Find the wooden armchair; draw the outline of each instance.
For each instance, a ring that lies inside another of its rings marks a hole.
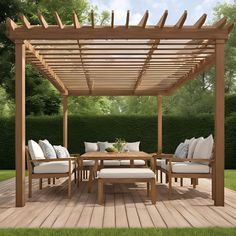
[[[68,177],[68,197],[71,197],[71,183],[72,175],[74,172],[75,178],[75,182],[76,180],[76,173],[77,157],[64,158],[52,159],[42,159],[32,160],[27,145],[26,148],[26,155],[28,172],[29,198],[32,197],[32,179],[39,179],[39,188],[42,189],[42,179],[46,177],[49,181],[52,177],[54,183],[55,179],[55,178],[59,178]],[[50,183],[50,181],[47,182]],[[35,165],[38,164],[40,165]]]
[[[214,169],[214,158],[210,159],[194,158],[177,158],[172,155],[174,154],[157,154],[156,157],[158,159],[165,160],[160,163],[162,164],[157,166],[157,169],[166,174],[168,184],[169,188],[169,197],[171,196],[172,188],[172,178],[182,178],[180,179],[186,178],[190,178],[194,188],[196,187],[197,181],[200,178],[213,178]],[[181,185],[182,185],[182,181],[181,180]]]

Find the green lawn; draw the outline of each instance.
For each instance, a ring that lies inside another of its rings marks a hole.
[[[225,170],[225,187],[229,188],[236,191],[236,170]],[[0,181],[1,181],[11,178],[15,176],[15,171],[13,170],[0,170]]]
[[[150,228],[152,229],[57,229],[59,230],[53,229],[4,229],[0,230],[0,236],[11,236],[15,235],[20,236],[29,236],[33,235],[42,236],[78,236],[76,235],[83,236],[94,236],[92,235],[101,236],[146,236],[150,235],[159,236],[179,236],[177,235],[186,236],[190,235],[195,236],[230,236],[236,235],[236,228],[200,228],[196,229],[196,228],[191,229],[187,228],[179,229],[156,229]]]
[[[6,180],[15,176],[15,170],[0,170],[0,181],[2,181]]]

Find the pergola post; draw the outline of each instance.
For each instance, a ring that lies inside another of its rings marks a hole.
[[[157,107],[158,123],[158,131],[157,136],[158,140],[157,147],[157,151],[158,153],[162,153],[163,150],[162,149],[163,142],[162,139],[163,138],[162,135],[162,96],[158,95],[160,96],[157,96]]]
[[[68,96],[63,96],[63,146],[67,148],[68,146]]]
[[[16,72],[15,79],[15,100],[16,104],[15,117],[15,147],[16,181],[16,207],[23,207],[25,204],[25,48],[24,41],[20,40],[15,42],[15,51],[16,55],[15,60],[15,74]]]
[[[214,182],[213,186],[214,190],[214,204],[217,206],[224,206],[224,140],[224,84],[224,48],[225,40],[216,40],[216,64],[215,68],[216,72],[215,85],[215,161]]]

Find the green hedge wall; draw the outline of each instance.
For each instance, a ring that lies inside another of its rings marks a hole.
[[[117,137],[121,137],[129,142],[141,140],[141,149],[148,152],[155,152],[157,144],[157,119],[153,116],[109,116],[71,116],[69,119],[69,151],[75,153],[84,151],[83,141],[113,141]],[[167,116],[163,117],[163,151],[170,153],[174,152],[176,146],[186,138],[203,136],[207,136],[213,132],[214,122],[212,115],[206,115],[195,117],[181,117]],[[47,138],[52,144],[62,144],[62,117],[58,116],[50,117],[28,117],[26,122],[27,132],[27,140],[30,139],[38,140]],[[14,118],[0,118],[0,128],[1,132],[0,139],[0,169],[9,169],[14,168],[14,144],[15,140],[14,133]],[[236,113],[226,119],[226,168],[236,168]]]

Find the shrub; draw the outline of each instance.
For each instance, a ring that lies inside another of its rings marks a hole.
[[[89,141],[93,142],[100,141],[113,141],[117,138],[123,138],[127,141],[132,142],[141,140],[141,149],[147,152],[155,152],[157,145],[157,118],[154,116],[70,116],[68,121],[69,127],[69,138],[68,136],[69,150],[72,153],[84,153],[84,141]],[[214,119],[212,115],[203,115],[195,117],[187,117],[167,116],[163,117],[163,152],[169,153],[173,153],[178,143],[187,138],[203,136],[205,137],[214,132]],[[38,140],[47,138],[52,144],[62,144],[63,136],[62,127],[63,121],[61,116],[47,116],[35,117],[31,116],[26,118],[26,132],[27,140],[30,139]],[[15,138],[14,133],[15,125],[14,118],[0,118],[0,128],[1,132],[0,139],[0,169],[13,169],[15,164],[14,157],[14,148]],[[226,137],[225,141],[226,145],[226,168],[236,168],[235,153],[236,155],[236,114],[233,114],[226,119]]]

